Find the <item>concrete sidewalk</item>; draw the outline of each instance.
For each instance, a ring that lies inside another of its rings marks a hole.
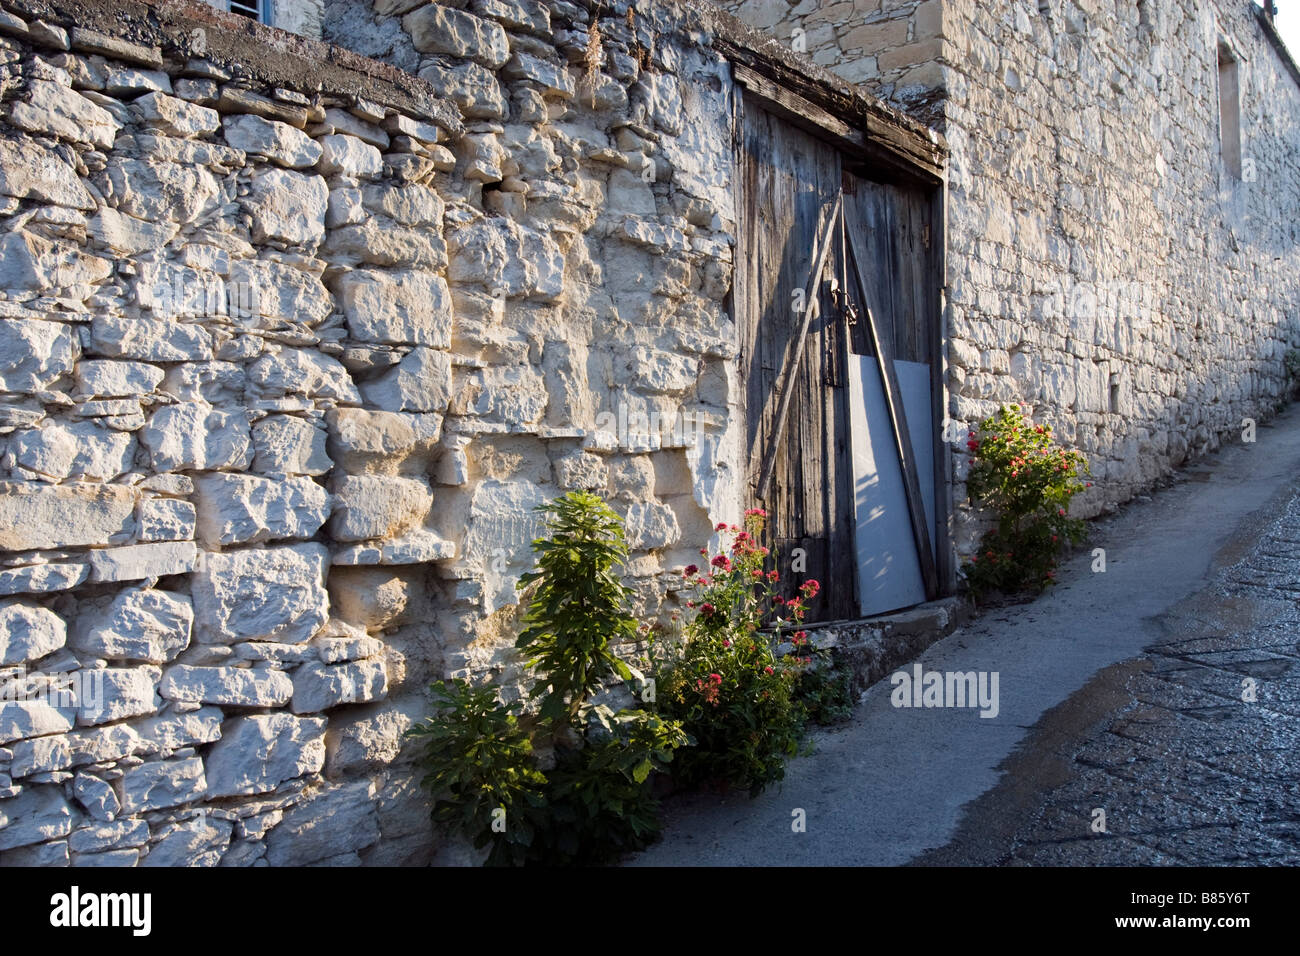
[[[1114,516],[1095,523],[1089,543],[1058,574],[1060,585],[1035,602],[989,612],[931,647],[918,659],[925,670],[999,673],[999,714],[985,719],[974,709],[905,709],[892,707],[888,679],[868,689],[850,725],[814,734],[816,754],[790,762],[785,782],[752,801],[740,795],[692,794],[667,801],[663,841],[627,862],[631,865],[900,865],[951,841],[967,805],[999,783],[1001,766],[1045,713],[1065,701],[1105,668],[1136,657],[1162,637],[1158,617],[1206,586],[1214,573],[1250,550],[1257,528],[1287,504],[1300,473],[1300,409],[1297,405],[1260,429],[1254,445],[1233,445],[1183,471],[1176,486],[1130,504]],[[1106,548],[1107,572],[1092,573],[1091,548]],[[792,831],[796,811],[803,811],[807,832]]]

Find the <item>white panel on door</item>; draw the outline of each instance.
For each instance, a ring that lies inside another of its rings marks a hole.
[[[855,492],[855,546],[858,568],[860,614],[866,617],[925,602],[925,589],[911,527],[901,466],[896,451],[879,367],[874,357],[849,355],[849,400]],[[933,457],[929,365],[898,361],[894,362],[913,451],[916,459],[932,551],[935,533],[934,516]]]

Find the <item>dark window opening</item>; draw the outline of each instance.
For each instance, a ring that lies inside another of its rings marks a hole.
[[[269,17],[265,14],[269,13],[270,0],[228,0],[229,11],[265,23],[269,23]]]

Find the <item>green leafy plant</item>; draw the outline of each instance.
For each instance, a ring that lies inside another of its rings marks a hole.
[[[474,688],[461,679],[432,685],[435,715],[407,732],[424,740],[423,764],[428,770],[420,783],[437,798],[432,811],[434,821],[467,834],[477,849],[492,845],[487,861],[491,865],[516,864],[526,861],[533,836],[531,811],[545,807],[545,776],[536,768],[530,734],[518,719],[517,708],[500,704],[493,688]]]
[[[966,487],[972,503],[997,514],[997,525],[983,536],[977,553],[963,566],[968,586],[977,599],[992,592],[1010,594],[1032,589],[1041,590],[1054,583],[1055,569],[1065,543],[1081,543],[1087,534],[1084,521],[1068,517],[1071,499],[1092,484],[1079,478],[1089,470],[1083,454],[1057,446],[1052,438],[1050,426],[1037,425],[1025,416],[1020,406],[1006,406],[980,424],[978,432],[971,432],[968,443],[972,461]]]
[[[610,644],[637,638],[637,623],[624,609],[630,593],[614,572],[627,558],[621,518],[596,495],[578,490],[538,509],[549,515],[549,538],[535,541],[533,547],[538,556],[537,569],[521,577],[521,585],[535,588],[524,619],[526,626],[515,645],[530,656],[527,663],[540,674],[529,695],[542,698],[541,717],[575,719],[584,701],[614,675],[631,680],[633,671],[611,651]]]
[[[686,626],[683,643],[660,650],[657,679],[662,711],[680,719],[696,745],[681,753],[674,767],[674,780],[689,785],[719,781],[756,793],[784,776],[785,761],[798,752],[806,714],[793,695],[796,682],[808,662],[808,634],[800,628],[807,604],[820,590],[817,580],[806,581],[788,601],[780,593],[779,571],[764,568],[769,551],[757,543],[767,514],[759,508],[746,512],[744,528],[719,524],[716,530],[725,534],[723,549],[710,558],[706,548],[700,552],[708,560],[706,571],[692,564],[684,573],[697,596],[687,606],[696,612]],[[778,658],[773,649],[787,630],[796,653]]]
[[[1293,349],[1286,350],[1284,357],[1284,367],[1289,388],[1294,392],[1300,385],[1300,349]]]
[[[434,820],[464,834],[479,848],[490,846],[487,864],[545,863],[549,865],[601,863],[647,844],[659,831],[659,805],[652,790],[652,775],[665,769],[689,739],[679,722],[636,707],[617,711],[591,700],[611,679],[641,676],[613,653],[612,645],[637,635],[637,624],[624,608],[629,593],[615,572],[627,555],[622,521],[597,495],[573,491],[541,509],[547,516],[547,537],[533,542],[538,568],[523,578],[528,596],[524,630],[516,641],[535,677],[528,696],[540,703],[535,713],[525,713],[522,705],[499,704],[495,688],[473,688],[462,681],[433,684],[435,713],[408,733],[424,738],[422,783],[435,798]],[[544,767],[538,756],[549,753],[551,762]]]
[[[823,727],[847,721],[852,715],[854,706],[851,675],[846,671],[834,669],[824,652],[818,652],[810,666],[804,668],[796,683],[794,691],[795,699],[804,710],[807,720]]]
[[[593,864],[648,845],[660,833],[659,804],[649,783],[651,775],[671,763],[676,749],[688,743],[679,723],[645,710],[612,711],[601,705],[590,709],[595,724],[584,748],[562,753],[555,769],[548,774],[550,821],[542,836],[546,842],[544,856],[548,863]]]

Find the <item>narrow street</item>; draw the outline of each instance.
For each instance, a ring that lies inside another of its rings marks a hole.
[[[1300,406],[1260,428],[1256,444],[1231,446],[1181,471],[1173,486],[1138,500],[1093,525],[1090,543],[1061,568],[1059,587],[1032,603],[991,610],[929,649],[919,661],[925,671],[998,673],[998,716],[984,719],[975,708],[894,708],[888,680],[869,688],[849,725],[814,735],[815,754],[791,762],[785,782],[751,801],[743,795],[696,794],[668,801],[664,840],[630,862],[634,865],[790,865],[1019,864],[1042,865],[1300,863],[1300,656]],[[1097,546],[1106,551],[1106,572],[1092,571]]]

